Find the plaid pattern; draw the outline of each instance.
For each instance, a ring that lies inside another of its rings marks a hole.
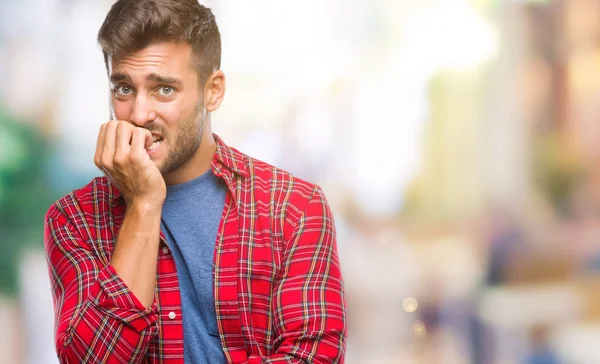
[[[215,305],[220,338],[228,363],[344,363],[346,336],[346,313],[343,285],[337,253],[333,217],[321,189],[272,166],[249,157],[226,145],[216,134],[217,150],[212,162],[212,172],[225,180],[229,190],[217,236],[213,267]],[[182,363],[184,357],[182,315],[178,279],[174,260],[168,251],[162,251],[167,242],[161,232],[161,246],[158,260],[155,302],[146,309],[132,293],[109,263],[119,229],[124,219],[125,205],[118,191],[102,177],[64,197],[50,208],[45,219],[45,245],[54,297],[57,353],[62,363]]]

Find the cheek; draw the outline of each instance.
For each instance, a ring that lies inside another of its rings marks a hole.
[[[132,103],[127,101],[113,100],[112,103],[113,109],[115,114],[115,118],[118,120],[124,120],[126,121],[130,119],[132,107]]]
[[[174,103],[159,103],[156,105],[154,110],[158,118],[168,125],[176,123],[179,119],[181,112],[181,108],[177,104],[173,102]]]
[[[182,103],[176,102],[166,102],[164,103],[157,103],[154,109],[157,118],[162,125],[168,129],[171,133],[176,130],[178,126],[185,117],[185,107]]]

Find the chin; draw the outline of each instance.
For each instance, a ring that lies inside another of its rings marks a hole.
[[[154,164],[161,173],[161,174],[165,174],[164,173],[162,169],[163,165],[162,161],[159,160],[159,161],[152,160]]]

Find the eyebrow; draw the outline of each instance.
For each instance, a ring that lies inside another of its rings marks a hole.
[[[154,81],[158,83],[167,84],[172,84],[182,86],[183,82],[177,78],[171,77],[162,76],[156,73],[150,73],[144,78],[148,81]],[[122,73],[115,73],[110,76],[110,82],[115,83],[125,81],[132,83],[132,79],[129,75]]]
[[[110,76],[110,81],[113,83],[121,82],[122,81],[126,81],[131,82],[131,78],[127,75],[123,73],[115,73]]]
[[[146,80],[151,81],[156,81],[157,83],[170,84],[182,85],[183,83],[182,81],[178,79],[173,77],[169,77],[161,76],[155,73],[152,73],[146,76]]]

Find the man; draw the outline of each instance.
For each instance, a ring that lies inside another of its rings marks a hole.
[[[295,363],[343,363],[345,350],[346,316],[342,279],[338,261],[333,218],[320,188],[229,147],[211,131],[211,113],[221,105],[225,92],[225,77],[220,68],[220,34],[211,11],[192,0],[119,0],[114,4],[97,36],[104,54],[111,90],[111,109],[114,118],[100,128],[94,162],[106,175],[61,199],[46,213],[45,246],[50,268],[56,316],[56,349],[62,363]]]

